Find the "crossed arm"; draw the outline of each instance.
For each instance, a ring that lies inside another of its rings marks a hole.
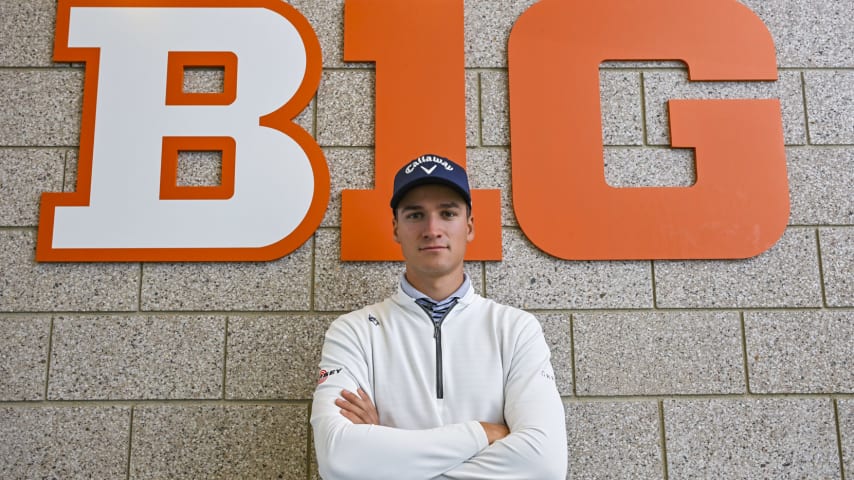
[[[379,416],[375,406],[366,392],[359,387],[355,393],[347,390],[342,390],[341,394],[342,398],[336,399],[335,404],[342,409],[340,413],[354,424],[358,424],[379,425]],[[506,425],[486,422],[481,421],[480,423],[483,428],[487,438],[489,445],[509,435],[510,431]]]

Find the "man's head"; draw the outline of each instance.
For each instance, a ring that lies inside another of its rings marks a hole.
[[[427,294],[426,286],[445,280],[452,285],[451,291],[458,287],[463,278],[463,262],[467,244],[474,239],[474,226],[471,214],[471,200],[467,177],[463,168],[447,159],[433,155],[424,155],[404,166],[395,178],[395,190],[391,203],[394,213],[393,224],[394,240],[399,243],[406,263],[407,280]]]
[[[465,169],[449,159],[431,154],[425,154],[415,159],[399,170],[394,179],[394,192],[390,202],[393,213],[396,218],[399,203],[410,190],[421,185],[436,184],[447,186],[458,192],[465,203],[468,216],[471,212],[471,196],[468,179]]]

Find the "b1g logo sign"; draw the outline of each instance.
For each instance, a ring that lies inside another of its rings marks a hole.
[[[329,173],[322,152],[311,136],[292,122],[318,89],[322,57],[315,33],[300,12],[278,0],[230,1],[59,1],[55,59],[86,64],[77,192],[43,194],[36,258],[40,261],[204,261],[269,260],[289,254],[307,240],[319,225],[329,199]],[[780,109],[778,100],[675,100],[670,103],[672,145],[696,149],[697,182],[685,188],[614,188],[605,184],[598,74],[601,61],[682,59],[688,64],[691,80],[776,80],[774,45],[766,28],[754,14],[734,0],[715,2],[656,0],[652,2],[540,0],[519,17],[511,33],[508,50],[513,203],[521,229],[534,244],[551,255],[566,259],[657,259],[744,258],[763,252],[777,241],[786,227],[789,203]],[[392,241],[389,205],[394,171],[424,152],[436,153],[465,163],[465,84],[463,0],[345,0],[345,61],[376,61],[376,120],[375,189],[342,193],[342,260],[400,260],[399,247]],[[473,191],[478,232],[467,253],[468,260],[501,259],[499,191]],[[177,185],[178,156],[181,151],[219,151],[222,157],[222,182],[219,186],[193,187]],[[218,67],[224,74],[222,93],[186,93],[181,85],[187,67]]]

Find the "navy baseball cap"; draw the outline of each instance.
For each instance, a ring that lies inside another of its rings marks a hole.
[[[469,208],[471,207],[471,197],[468,179],[465,169],[449,159],[433,154],[425,154],[413,160],[398,171],[394,179],[394,192],[390,202],[392,209],[396,209],[398,204],[408,191],[415,187],[427,184],[438,184],[447,186],[454,189],[462,196]]]

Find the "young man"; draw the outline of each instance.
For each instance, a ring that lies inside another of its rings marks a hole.
[[[397,293],[386,300],[337,318],[326,334],[311,417],[320,474],[326,480],[366,479],[421,480],[431,479],[538,480],[565,479],[567,458],[564,410],[555,385],[549,351],[536,318],[526,312],[485,299],[474,292],[462,265],[466,246],[475,236],[468,179],[463,168],[448,159],[426,154],[410,162],[395,175],[392,203],[394,240],[400,244],[406,264]]]

